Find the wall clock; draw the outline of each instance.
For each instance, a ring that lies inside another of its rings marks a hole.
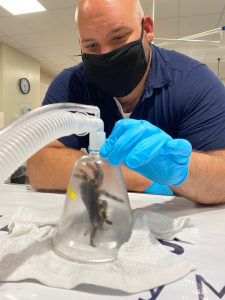
[[[30,90],[30,84],[28,80],[29,79],[23,78],[20,80],[20,89],[23,94],[28,94]]]

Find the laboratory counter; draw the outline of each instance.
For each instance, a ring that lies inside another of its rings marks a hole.
[[[197,244],[193,245],[175,240],[161,243],[176,255],[181,255],[196,265],[197,270],[191,272],[183,278],[175,282],[136,294],[130,294],[120,291],[92,285],[81,285],[71,290],[48,287],[33,279],[25,280],[18,282],[0,282],[0,300],[12,299],[16,300],[29,299],[35,299],[39,300],[50,299],[58,300],[61,299],[77,299],[81,300],[85,299],[96,300],[124,299],[139,300],[166,300],[170,299],[177,300],[183,299],[194,300],[202,300],[204,299],[213,300],[225,298],[225,204],[207,206],[194,203],[184,198],[175,196],[165,196],[133,193],[129,193],[129,197],[132,209],[142,208],[147,211],[152,211],[173,218],[188,216],[196,223],[199,231],[199,236]],[[30,186],[8,185],[0,185],[0,240],[8,234],[7,229],[11,216],[19,206],[27,206],[45,214],[59,216],[65,199],[65,193],[40,191],[33,190]]]

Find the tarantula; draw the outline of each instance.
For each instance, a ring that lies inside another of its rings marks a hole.
[[[98,164],[94,161],[94,165],[86,162],[86,166],[93,171],[94,178],[91,178],[84,170],[80,169],[79,170],[81,174],[76,174],[73,176],[81,179],[85,181],[80,184],[81,196],[83,201],[88,211],[89,215],[90,221],[93,227],[90,238],[90,242],[91,246],[96,247],[95,242],[94,244],[94,239],[99,228],[101,228],[104,222],[108,224],[108,225],[112,225],[113,223],[107,219],[107,216],[106,212],[108,204],[106,200],[101,200],[99,196],[103,195],[116,201],[123,203],[123,200],[116,197],[99,188],[102,186],[104,176],[103,172]]]

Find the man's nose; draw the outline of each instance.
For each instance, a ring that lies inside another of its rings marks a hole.
[[[101,46],[101,54],[104,54],[109,52],[113,50],[112,46],[104,45],[105,46]]]

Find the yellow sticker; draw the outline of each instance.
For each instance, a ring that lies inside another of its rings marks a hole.
[[[75,200],[76,196],[76,195],[71,189],[69,185],[67,191],[67,192],[72,199]]]

